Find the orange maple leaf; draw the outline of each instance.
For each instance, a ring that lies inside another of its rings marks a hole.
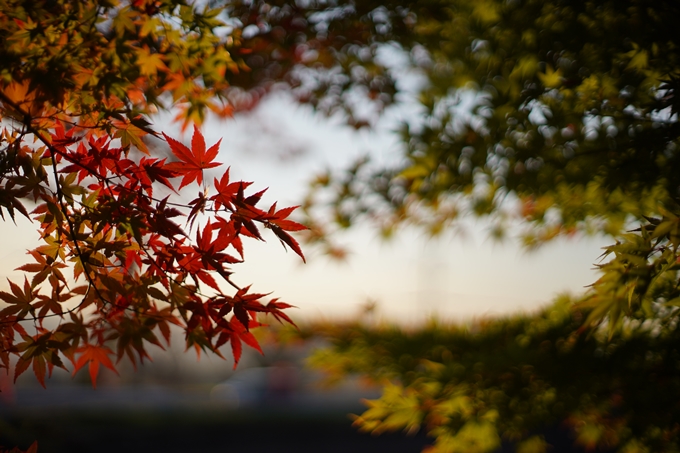
[[[89,367],[88,367],[93,387],[96,388],[96,380],[99,370],[100,363],[101,364],[118,374],[118,373],[109,356],[114,353],[107,346],[91,345],[84,345],[76,351],[82,353],[75,364],[74,375],[86,364],[89,362]]]

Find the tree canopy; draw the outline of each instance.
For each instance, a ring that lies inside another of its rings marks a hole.
[[[655,212],[660,204],[667,206],[678,194],[675,167],[677,140],[677,37],[669,18],[678,14],[676,2],[498,1],[471,2],[463,0],[361,4],[371,13],[359,17],[377,28],[371,34],[371,46],[378,42],[403,50],[410,58],[410,69],[421,72],[427,80],[419,95],[423,115],[406,122],[402,131],[406,163],[398,168],[355,170],[350,185],[341,176],[318,183],[342,186],[336,201],[337,217],[347,224],[363,212],[374,213],[386,230],[403,222],[422,223],[437,232],[463,213],[492,214],[502,225],[508,214],[499,208],[508,198],[519,199],[521,220],[531,227],[525,238],[530,244],[578,231],[596,231],[614,235],[624,230],[631,215],[637,218]]]
[[[318,178],[306,206],[312,233],[321,242],[332,228],[314,220],[317,193],[332,193],[331,208],[336,225],[343,229],[366,218],[387,234],[404,224],[416,225],[436,234],[466,215],[487,216],[501,235],[508,226],[522,226],[524,243],[532,248],[560,235],[606,234],[616,243],[606,248],[599,266],[601,276],[582,297],[562,298],[537,314],[474,323],[468,327],[435,325],[416,331],[360,325],[316,326],[334,345],[313,360],[320,366],[336,374],[359,372],[388,382],[383,396],[355,421],[360,428],[370,431],[425,428],[435,439],[431,452],[492,451],[509,442],[520,452],[542,452],[551,449],[545,432],[560,425],[580,448],[631,452],[680,450],[677,428],[677,346],[679,241],[678,84],[680,74],[678,42],[674,19],[679,14],[677,2],[505,1],[444,0],[393,4],[386,2],[343,8],[336,25],[348,26],[354,18],[371,30],[364,43],[370,48],[388,45],[409,56],[409,67],[426,79],[418,94],[423,114],[407,120],[402,127],[404,164],[391,168],[377,168],[364,161],[342,173],[331,172]],[[366,53],[372,65],[382,62]]]

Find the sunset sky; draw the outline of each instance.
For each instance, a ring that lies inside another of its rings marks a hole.
[[[600,238],[581,238],[557,241],[533,252],[525,252],[512,238],[499,245],[487,237],[488,228],[483,221],[465,221],[464,233],[448,233],[437,239],[429,239],[420,231],[406,230],[387,243],[372,229],[360,227],[338,239],[352,251],[347,262],[334,262],[311,249],[305,249],[310,259],[304,265],[294,253],[285,251],[272,235],[266,244],[249,241],[245,243],[246,262],[235,267],[235,280],[242,285],[252,284],[257,292],[268,292],[298,307],[291,314],[297,318],[346,317],[357,315],[368,300],[377,301],[379,317],[404,323],[420,322],[434,315],[445,320],[462,320],[537,308],[563,291],[580,292],[597,278],[593,266],[607,240]],[[307,182],[314,172],[330,168],[339,168],[366,153],[381,162],[394,162],[399,152],[397,137],[389,132],[395,120],[380,122],[377,132],[354,131],[338,121],[321,118],[280,98],[274,98],[253,113],[224,123],[208,122],[202,128],[209,145],[222,138],[220,161],[231,166],[232,178],[254,181],[253,189],[269,188],[262,205],[278,201],[280,206],[299,204]],[[26,250],[36,246],[37,230],[26,221],[18,217],[16,226],[10,221],[0,222],[3,248],[0,254],[0,274],[17,279],[20,274],[11,270],[27,262]],[[178,128],[159,117],[155,126],[171,136],[181,138]],[[189,187],[187,192],[190,197],[197,188]],[[4,277],[0,284],[4,290],[7,286]],[[189,130],[183,139],[190,140]]]
[[[246,262],[236,275],[241,284],[253,283],[259,291],[274,291],[274,295],[299,307],[293,315],[305,317],[356,315],[369,298],[378,302],[378,315],[402,322],[417,322],[435,314],[445,319],[465,319],[520,310],[531,310],[548,302],[561,291],[581,292],[598,277],[592,267],[608,240],[603,238],[580,238],[559,240],[534,252],[526,252],[512,238],[499,245],[488,237],[488,226],[482,221],[464,221],[463,233],[450,232],[438,239],[429,239],[423,232],[414,230],[402,232],[388,243],[380,239],[377,232],[365,226],[339,238],[352,252],[346,263],[337,263],[309,249],[310,261],[305,265],[291,252],[286,253],[273,236],[267,244],[251,243],[246,246]],[[340,168],[367,152],[378,162],[395,162],[399,155],[398,137],[391,132],[398,118],[386,118],[378,123],[377,131],[356,131],[333,119],[329,120],[279,98],[271,100],[254,113],[225,124],[207,124],[203,129],[210,144],[222,137],[221,161],[232,167],[232,176],[254,182],[254,188],[270,187],[264,204],[279,200],[279,206],[299,204],[307,182],[313,173],[330,168]]]

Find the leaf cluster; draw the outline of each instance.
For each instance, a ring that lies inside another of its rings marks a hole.
[[[201,123],[208,109],[225,117],[238,107],[226,98],[232,88],[228,76],[246,68],[241,58],[232,59],[240,32],[222,33],[224,9],[195,5],[182,1],[27,1],[0,1],[0,216],[14,220],[19,214],[35,224],[42,245],[28,252],[31,261],[17,269],[25,273],[23,283],[8,281],[8,291],[0,291],[0,366],[17,377],[31,367],[42,386],[55,367],[66,368],[65,359],[71,362],[74,374],[86,366],[94,386],[101,365],[115,371],[115,362],[127,357],[134,364],[149,358],[148,348],[169,343],[173,326],[183,330],[187,347],[215,352],[228,342],[237,365],[244,344],[261,350],[251,330],[264,325],[260,315],[272,315],[277,321],[293,322],[283,310],[292,306],[234,283],[233,268],[244,260],[243,237],[263,241],[262,228],[267,229],[304,260],[301,248],[289,232],[306,228],[288,219],[295,207],[278,209],[275,202],[269,209],[258,206],[264,191],[249,193],[250,182],[230,180],[229,169],[212,180],[216,194],[208,197],[209,185],[205,173],[218,167],[219,142],[209,147],[196,127],[189,146],[152,128],[147,115],[172,106],[183,126]],[[202,190],[188,203],[181,198],[196,183]],[[157,138],[167,143],[167,151],[159,149]]]
[[[133,363],[148,357],[145,344],[162,345],[158,334],[169,343],[171,324],[185,329],[187,345],[219,353],[219,347],[230,341],[236,364],[241,356],[241,341],[260,349],[249,329],[262,325],[257,319],[257,313],[268,313],[279,319],[292,322],[281,310],[291,306],[275,299],[263,304],[264,295],[253,293],[231,281],[232,266],[244,260],[242,236],[263,240],[258,225],[268,228],[303,258],[299,245],[287,232],[305,228],[286,218],[294,208],[277,210],[275,203],[267,212],[257,207],[263,192],[247,196],[248,182],[230,182],[228,171],[214,183],[218,194],[208,198],[202,193],[185,205],[154,197],[154,182],[174,190],[170,180],[182,177],[180,188],[195,181],[203,183],[203,170],[216,167],[217,144],[207,150],[201,132],[194,130],[191,149],[169,137],[165,137],[178,162],[144,156],[137,162],[129,158],[128,149],[115,146],[107,137],[85,140],[59,128],[38,148],[23,145],[19,150],[34,174],[44,174],[31,189],[37,205],[28,216],[38,223],[43,245],[29,252],[33,261],[19,268],[33,277],[24,279],[23,287],[9,281],[11,292],[0,292],[5,307],[0,312],[3,331],[0,358],[3,367],[10,369],[10,355],[19,355],[14,379],[31,366],[42,385],[54,366],[63,367],[61,355],[74,363],[74,373],[87,364],[94,385],[100,363],[114,370],[109,344],[115,342],[118,360],[126,354]],[[21,187],[27,173],[18,170],[6,179]],[[234,296],[227,295],[215,276],[236,289]],[[30,336],[21,325],[22,321],[33,321],[36,333]],[[60,317],[57,327],[47,327],[46,318]],[[188,227],[182,227],[173,219],[186,215]],[[199,227],[197,217],[210,217]],[[195,224],[195,240],[191,241],[191,228]],[[65,271],[72,271],[73,278],[66,278]],[[22,341],[14,341],[17,333]]]

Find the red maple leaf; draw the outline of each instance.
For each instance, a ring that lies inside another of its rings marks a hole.
[[[275,202],[270,208],[264,220],[279,227],[284,230],[291,231],[299,231],[308,229],[305,225],[286,219],[291,213],[300,206],[295,206],[277,210],[277,203]]]
[[[77,350],[82,353],[82,354],[75,363],[75,367],[73,372],[74,376],[85,364],[89,363],[89,372],[93,387],[96,388],[96,380],[99,370],[100,363],[101,364],[118,374],[118,373],[111,360],[108,356],[114,353],[108,347],[93,345],[84,345]]]
[[[194,126],[194,133],[192,137],[191,150],[179,141],[175,140],[163,133],[163,135],[168,143],[172,152],[181,162],[173,162],[166,165],[164,169],[174,172],[183,177],[179,189],[180,189],[196,180],[201,185],[203,181],[203,169],[218,167],[221,163],[212,161],[216,158],[221,140],[206,150],[205,139],[198,129]]]
[[[215,208],[219,210],[222,205],[233,211],[234,209],[233,204],[239,193],[241,193],[253,183],[249,182],[240,181],[234,182],[230,182],[230,168],[228,168],[219,181],[215,177],[214,182],[215,189],[217,190],[218,194],[210,198],[215,202]]]
[[[255,336],[250,332],[250,328],[259,327],[263,325],[255,321],[250,321],[247,323],[247,327],[234,317],[229,321],[228,325],[223,328],[222,332],[217,342],[216,347],[217,348],[227,342],[231,342],[232,353],[234,360],[234,369],[236,369],[242,353],[242,341],[262,354],[264,354]]]
[[[307,227],[299,223],[286,219],[298,206],[289,207],[277,211],[276,207],[276,203],[274,203],[267,214],[263,219],[264,221],[268,222],[267,225],[282,242],[282,243],[287,245],[306,262],[304,255],[297,241],[289,234],[283,230],[292,231],[298,231],[307,229]]]

